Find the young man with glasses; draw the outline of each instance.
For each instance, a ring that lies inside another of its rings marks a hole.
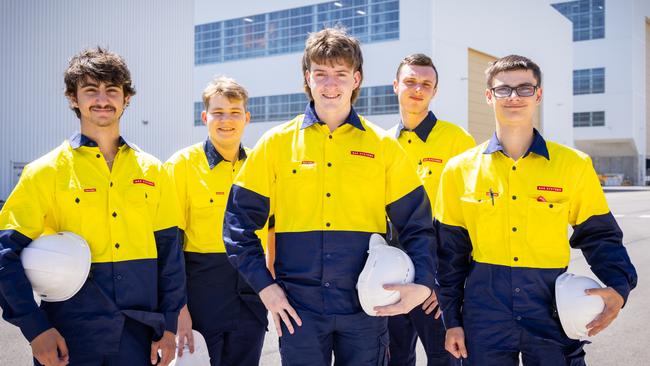
[[[429,109],[430,102],[436,95],[438,83],[438,73],[430,57],[419,53],[406,56],[399,64],[393,86],[399,102],[401,121],[389,131],[406,151],[422,181],[432,206],[435,201],[440,175],[444,166],[450,158],[474,146],[476,142],[464,129],[452,123],[438,119]],[[433,293],[421,306],[415,307],[410,313],[390,317],[388,321],[390,337],[390,365],[401,366],[414,366],[416,362],[416,343],[419,336],[427,356],[427,366],[444,366],[453,364],[453,358],[445,349],[445,329],[439,314],[437,296]]]
[[[556,278],[566,271],[570,257],[570,248],[581,249],[592,270],[607,287],[587,290],[587,294],[601,296],[605,304],[605,310],[588,325],[590,336],[596,335],[615,319],[637,281],[637,275],[622,243],[622,233],[609,209],[590,158],[584,153],[543,139],[532,123],[533,115],[542,98],[541,71],[535,63],[522,56],[511,55],[495,61],[487,70],[486,101],[493,108],[497,130],[490,140],[450,160],[443,172],[434,211],[440,236],[438,279],[440,286],[440,302],[447,331],[446,348],[456,357],[466,358],[463,365],[518,365],[520,354],[524,365],[584,365],[584,342],[567,338],[554,311],[554,287]],[[573,234],[568,241],[568,225],[573,225]]]

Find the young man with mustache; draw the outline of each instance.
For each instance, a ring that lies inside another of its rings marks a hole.
[[[31,346],[36,365],[167,365],[174,357],[178,313],[185,302],[185,279],[181,250],[178,239],[178,206],[172,183],[158,160],[120,136],[120,119],[135,92],[128,67],[120,56],[101,48],[83,50],[71,59],[65,74],[66,94],[71,108],[80,120],[80,131],[47,154],[26,166],[17,185],[0,212],[0,301],[4,319],[19,327]],[[90,247],[92,265],[89,277],[81,289],[71,299],[60,302],[42,302],[38,308],[19,256],[22,250],[43,232],[71,231],[84,238]]]

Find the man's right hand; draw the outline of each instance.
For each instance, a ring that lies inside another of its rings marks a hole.
[[[177,350],[178,357],[182,357],[185,344],[187,344],[189,348],[190,353],[194,353],[194,342],[192,330],[192,319],[186,304],[180,311],[178,319],[177,334],[176,333],[177,341]]]
[[[282,320],[289,331],[290,335],[294,333],[294,328],[290,318],[291,316],[298,326],[302,326],[302,322],[295,309],[290,304],[282,288],[277,284],[273,284],[268,286],[259,292],[259,295],[263,303],[269,312],[271,312],[275,325],[278,336],[281,337],[282,333],[280,320]]]
[[[45,366],[61,366],[69,364],[69,358],[68,349],[64,339],[56,329],[50,328],[40,334],[32,340],[31,345],[33,357],[40,363]]]
[[[445,348],[448,352],[452,354],[457,359],[461,357],[466,358],[468,357],[468,355],[465,344],[465,340],[464,331],[462,327],[454,327],[446,330]]]

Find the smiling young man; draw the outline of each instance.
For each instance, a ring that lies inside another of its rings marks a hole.
[[[145,365],[158,363],[158,351],[163,352],[159,365],[167,365],[173,358],[178,314],[185,301],[185,280],[177,227],[178,207],[172,184],[159,161],[125,140],[120,135],[120,118],[135,92],[129,71],[121,56],[101,48],[83,50],[71,59],[64,76],[70,107],[80,120],[80,131],[55,149],[26,166],[16,187],[0,212],[0,302],[5,320],[19,327],[30,344],[37,365]],[[92,264],[88,280],[74,297],[61,302],[42,302],[38,308],[19,257],[22,250],[43,233],[69,231],[84,237],[90,247]]]
[[[450,160],[443,172],[434,211],[440,234],[438,279],[440,284],[439,298],[447,331],[445,348],[455,356],[466,358],[463,365],[519,365],[520,354],[524,365],[584,365],[584,342],[567,338],[554,309],[554,288],[556,278],[566,271],[570,257],[570,248],[581,249],[593,272],[608,287],[588,290],[588,294],[602,297],[606,308],[588,327],[590,336],[596,335],[614,320],[637,281],[637,275],[622,243],[622,233],[609,209],[590,158],[584,153],[543,139],[532,123],[533,115],[542,98],[541,71],[535,63],[522,56],[511,55],[495,61],[487,70],[486,101],[493,108],[497,130],[490,140]],[[568,225],[573,226],[573,235],[568,239]]]
[[[419,53],[406,56],[399,64],[393,85],[394,91],[398,97],[401,121],[389,131],[406,151],[424,185],[432,206],[435,201],[440,175],[444,166],[450,158],[474,146],[476,141],[463,129],[452,123],[438,119],[429,109],[430,103],[437,93],[438,79],[437,71],[430,57]],[[434,312],[438,307],[436,295],[434,291],[422,305],[415,308],[407,314],[390,317],[388,323],[390,338],[390,364],[397,366],[414,366],[416,361],[415,345],[419,336],[425,350],[429,366],[444,366],[453,364],[453,358],[445,349],[445,329],[438,312]]]
[[[359,42],[340,29],[325,29],[310,35],[306,43],[302,66],[305,90],[310,100],[304,113],[266,133],[257,144],[235,181],[228,202],[224,227],[224,239],[229,258],[257,292],[272,315],[280,337],[280,351],[283,365],[330,365],[333,352],[337,365],[386,365],[388,356],[388,337],[386,317],[370,317],[362,311],[355,286],[367,256],[370,234],[386,232],[385,218],[387,213],[399,232],[403,245],[415,264],[415,283],[391,288],[401,293],[401,301],[394,305],[378,308],[379,315],[393,315],[407,312],[430,296],[433,280],[435,238],[429,201],[420,181],[399,144],[384,131],[357,114],[352,106],[359,93],[362,77],[362,57]],[[271,211],[275,214],[275,281],[265,266],[263,250],[255,231],[263,227]]]
[[[268,323],[266,310],[256,294],[228,261],[222,236],[222,228],[226,202],[234,178],[246,160],[247,150],[240,144],[245,127],[250,123],[250,113],[247,109],[248,92],[231,78],[220,77],[211,81],[205,89],[202,96],[205,110],[201,114],[202,121],[207,126],[208,136],[205,141],[180,150],[164,164],[175,182],[181,208],[182,224],[187,279],[188,305],[181,310],[178,323],[179,353],[181,358],[184,342],[189,343],[190,352],[194,351],[192,333],[192,327],[204,336],[213,366],[251,366],[259,364],[266,328]],[[264,239],[266,231],[265,226],[258,233]]]

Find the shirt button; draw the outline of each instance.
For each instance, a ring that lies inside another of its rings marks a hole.
[[[77,197],[76,199],[75,197],[75,203],[77,203],[77,205],[80,201],[81,200]]]
[[[428,174],[431,175],[432,173],[431,169],[430,171],[429,169]]]
[[[102,156],[100,154],[96,154],[96,158],[100,158]]]
[[[297,169],[293,169],[292,172],[294,174],[296,174],[297,171],[295,170]]]
[[[522,317],[521,316],[517,316],[516,319],[517,321],[521,321],[522,319]]]
[[[209,202],[212,203],[213,203],[213,199],[211,198]]]
[[[119,249],[120,245],[119,243],[115,243],[115,245],[114,245],[116,249]]]
[[[515,196],[514,194],[512,197],[512,200],[516,200],[517,198],[516,194]]]
[[[515,288],[515,292],[518,293],[521,291],[520,288]]]
[[[109,185],[111,187],[113,187],[113,182],[110,182]]]
[[[326,194],[327,197],[331,197],[331,195],[329,192],[327,193]]]
[[[326,227],[330,227],[331,225],[328,221],[326,224]]]
[[[420,161],[419,160],[418,165],[422,165],[422,161]]]
[[[112,217],[116,218],[117,217],[117,213],[115,212],[113,212],[112,215]]]
[[[516,170],[516,166],[512,166],[512,170],[515,171]]]
[[[518,261],[518,257],[514,257],[513,259],[515,262]]]
[[[122,278],[122,276],[121,275],[117,275],[116,278],[117,280],[121,280]]]
[[[331,167],[332,165],[331,161],[330,163],[329,161],[327,164],[328,167]]]
[[[333,136],[331,135],[329,135],[329,139],[333,139]]]
[[[512,229],[513,232],[516,232],[517,230],[516,226],[515,228],[514,226]]]
[[[325,258],[326,256],[326,259],[330,259],[331,258],[331,254],[326,254]]]
[[[549,208],[553,208],[554,207],[553,204],[549,204]]]
[[[327,282],[323,285],[326,287],[330,287],[330,284],[331,283]]]
[[[409,138],[408,143],[410,144],[412,142]]]

